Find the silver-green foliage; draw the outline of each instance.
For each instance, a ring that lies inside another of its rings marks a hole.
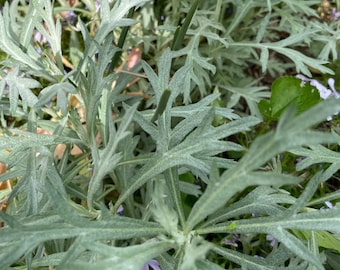
[[[308,73],[306,65],[326,71],[321,60],[309,58],[286,46],[295,45],[313,37],[320,29],[308,29],[300,36],[298,19],[289,38],[276,42],[261,42],[266,36],[268,23],[275,12],[302,11],[312,13],[309,1],[225,1],[238,3],[234,17],[226,29],[217,23],[197,17],[193,28],[188,31],[190,42],[180,51],[163,50],[155,68],[144,62],[134,68],[134,72],[144,71],[149,81],[152,109],[137,110],[139,100],[121,95],[125,87],[134,78],[131,74],[105,73],[111,58],[119,50],[113,46],[112,32],[117,27],[131,25],[135,21],[123,18],[129,9],[144,4],[145,0],[116,1],[112,8],[107,0],[102,1],[99,27],[95,36],[91,37],[85,24],[79,20],[79,26],[84,43],[81,61],[74,71],[65,73],[61,61],[61,26],[59,21],[54,22],[51,1],[31,0],[24,19],[16,11],[19,1],[6,4],[0,17],[0,49],[8,55],[3,64],[8,74],[2,77],[0,92],[2,114],[22,117],[27,120],[26,131],[10,128],[4,129],[0,137],[0,161],[7,165],[8,171],[0,177],[0,181],[14,178],[16,183],[10,197],[9,208],[0,214],[5,226],[0,229],[0,269],[22,269],[55,266],[59,269],[141,269],[150,259],[158,259],[162,269],[222,269],[217,263],[218,256],[245,269],[322,269],[326,259],[339,260],[336,255],[320,252],[318,244],[320,234],[316,231],[327,231],[335,241],[340,233],[340,210],[338,206],[326,210],[310,207],[324,201],[340,198],[338,191],[312,201],[318,185],[328,180],[340,168],[339,155],[320,144],[339,144],[339,136],[336,132],[330,133],[313,130],[314,126],[340,110],[338,100],[328,100],[297,116],[292,106],[283,114],[276,129],[255,139],[247,149],[229,138],[247,131],[262,121],[256,117],[256,103],[265,96],[262,88],[248,84],[248,92],[240,86],[220,86],[231,93],[230,107],[237,105],[239,98],[244,96],[254,116],[241,117],[230,108],[213,107],[214,102],[220,98],[218,93],[209,94],[196,103],[188,104],[192,91],[197,83],[202,94],[206,91],[204,83],[211,79],[219,64],[200,55],[199,39],[203,35],[213,46],[224,46],[230,54],[244,51],[249,55],[260,49],[260,64],[269,68],[268,49],[285,54],[293,60],[298,70]],[[282,153],[287,151],[306,157],[296,168],[302,170],[315,163],[331,163],[329,167],[316,173],[297,199],[279,187],[298,184],[302,179],[289,173],[264,170],[263,166]],[[211,235],[227,237],[233,235],[272,235],[278,242],[265,258],[254,257],[223,245],[216,241],[209,242]],[[254,8],[268,11],[253,42],[234,41],[233,34],[237,27]],[[46,61],[36,52],[31,40],[34,29],[41,31],[49,41],[55,61]],[[86,124],[84,128],[77,112],[67,106],[70,92],[85,103]],[[66,149],[60,160],[53,156],[56,144],[66,144]],[[41,119],[43,111],[59,117],[58,123]],[[182,66],[172,73],[172,62],[187,55]],[[243,152],[239,161],[227,158],[225,152]],[[59,97],[56,106],[59,114],[47,105],[53,96]],[[35,78],[41,78],[48,82],[38,96],[32,90],[44,87]],[[83,152],[77,157],[71,156],[72,145],[77,145]],[[51,131],[53,135],[36,134],[36,127]],[[309,231],[309,239],[298,237],[298,231]],[[103,200],[113,190],[120,196]],[[236,63],[243,61],[233,54],[229,58]],[[226,120],[221,123],[213,123],[217,116]],[[118,216],[117,211],[124,204],[123,216]],[[186,181],[182,178],[188,175],[197,180]],[[242,198],[237,194],[245,190],[249,192]],[[191,205],[184,199],[195,198]],[[45,23],[46,29],[41,27],[41,20]],[[216,8],[223,2],[217,0]],[[223,31],[221,37],[215,31]],[[99,144],[97,134],[102,138]]]

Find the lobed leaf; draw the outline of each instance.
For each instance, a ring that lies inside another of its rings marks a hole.
[[[189,231],[197,224],[220,207],[237,192],[251,185],[270,185],[280,186],[282,185],[296,183],[298,179],[287,175],[273,176],[265,173],[251,172],[258,169],[266,161],[280,153],[291,149],[299,145],[312,144],[336,141],[335,137],[330,134],[306,131],[309,126],[321,121],[331,113],[337,110],[340,106],[336,100],[327,100],[327,102],[320,103],[309,110],[292,119],[293,110],[288,110],[283,116],[275,132],[270,132],[258,138],[254,141],[247,154],[242,158],[238,164],[225,172],[220,176],[215,174],[211,174],[211,180],[205,192],[195,204],[188,219],[185,230]],[[318,115],[314,118],[309,116],[316,114]]]

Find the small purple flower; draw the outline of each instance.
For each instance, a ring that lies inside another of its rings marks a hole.
[[[337,21],[340,16],[340,12],[337,12],[335,8],[333,8],[331,13],[331,17],[333,21]]]
[[[299,74],[300,75],[296,75],[296,77],[302,80],[301,86],[303,86],[306,82],[310,82],[310,85],[314,86],[319,92],[321,98],[323,99],[327,99],[332,93],[333,92],[328,89],[318,81],[314,79],[310,79],[304,76]]]
[[[48,41],[46,37],[41,34],[41,32],[40,32],[37,30],[36,30],[33,36],[33,40],[36,42],[38,42],[42,44],[48,44]]]
[[[155,260],[153,259],[151,260],[143,266],[142,270],[161,270],[159,263]]]
[[[272,247],[274,247],[275,243],[276,243],[276,239],[271,235],[267,235],[266,238],[267,241],[270,241],[269,245]]]
[[[71,24],[74,24],[76,22],[77,16],[74,12],[75,11],[72,10],[68,11],[65,17],[67,21]]]
[[[102,4],[98,1],[94,1],[96,2],[94,3],[97,11],[100,9],[101,5]]]
[[[41,49],[40,45],[44,45],[48,47],[50,47],[50,44],[46,37],[43,35],[42,35],[40,31],[36,30],[33,35],[33,40],[36,44],[40,44],[37,46],[36,47],[36,51],[40,54],[42,53],[42,49]]]
[[[38,31],[36,31],[33,36],[33,40],[37,42],[40,42],[42,37],[41,33]]]
[[[124,207],[121,205],[120,204],[117,210],[116,209],[116,214],[120,216],[123,216]]]
[[[296,77],[302,80],[301,85],[302,86],[307,82],[309,82],[312,86],[316,87],[319,92],[320,96],[322,99],[326,99],[330,97],[340,98],[340,94],[336,91],[335,86],[335,81],[333,78],[329,78],[327,82],[330,89],[329,89],[323,85],[318,81],[314,79],[310,79],[304,76],[299,74],[300,75],[296,75]],[[332,116],[330,116],[326,118],[328,121],[332,120]],[[338,114],[337,112],[335,115]]]

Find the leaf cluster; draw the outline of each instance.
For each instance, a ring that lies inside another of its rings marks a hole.
[[[250,80],[244,69],[251,59],[262,66],[262,71],[275,73],[284,67],[271,59],[270,52],[281,54],[291,59],[296,70],[310,75],[309,67],[325,72],[332,72],[322,64],[328,59],[325,54],[319,59],[308,56],[296,49],[321,36],[322,30],[312,25],[306,29],[307,16],[317,16],[312,6],[315,1],[217,1],[212,5],[206,4],[214,1],[170,1],[165,5],[156,4],[158,14],[151,16],[152,20],[164,13],[166,20],[158,29],[160,36],[155,39],[159,50],[153,60],[137,62],[131,69],[116,67],[117,55],[134,40],[122,33],[123,46],[115,46],[116,35],[131,27],[131,34],[138,32],[135,19],[150,12],[151,2],[144,0],[114,1],[103,0],[97,13],[92,1],[84,1],[97,22],[89,23],[79,16],[70,43],[73,47],[69,59],[75,61],[73,69],[66,69],[62,43],[63,28],[51,1],[31,0],[28,6],[18,0],[6,3],[0,16],[0,44],[7,58],[3,61],[0,88],[1,107],[0,162],[6,165],[7,171],[0,175],[0,182],[10,181],[14,190],[0,193],[0,199],[7,199],[6,210],[0,213],[0,269],[35,269],[51,267],[58,269],[140,269],[153,259],[159,261],[161,269],[220,269],[224,267],[248,269],[322,269],[339,261],[340,210],[338,204],[329,209],[319,209],[319,205],[328,201],[336,202],[340,196],[338,191],[313,198],[319,186],[334,176],[340,167],[338,153],[325,146],[339,144],[339,135],[335,132],[321,131],[315,127],[340,109],[339,100],[331,99],[306,105],[302,100],[313,92],[309,88],[301,94],[294,77],[277,79],[270,101],[264,104],[273,111],[270,116],[278,121],[276,128],[260,136],[251,135],[247,146],[236,139],[244,133],[256,133],[256,126],[262,122],[257,104],[269,94],[259,80]],[[281,172],[279,163],[271,170],[268,165],[285,151],[305,158],[289,171]],[[307,179],[297,173],[319,163],[329,164]],[[265,235],[274,237],[275,245],[264,244],[265,250],[254,248],[253,239],[260,239]],[[40,55],[34,36],[37,30],[47,39],[49,46]],[[300,194],[291,194],[286,187],[298,185],[307,180]],[[20,117],[24,122],[22,126],[7,125],[9,117]],[[169,23],[179,19],[183,11],[187,16],[180,27]],[[242,99],[246,100],[250,115],[240,109]],[[286,99],[280,101],[280,92],[287,87]],[[232,237],[242,240],[228,245]],[[233,159],[233,153],[239,153],[240,159]],[[21,12],[17,12],[17,7],[27,7]],[[289,33],[284,39],[277,34]],[[175,41],[169,46],[173,34]],[[231,13],[223,14],[228,7]],[[147,29],[143,29],[147,41]],[[277,20],[281,15],[283,22]]]

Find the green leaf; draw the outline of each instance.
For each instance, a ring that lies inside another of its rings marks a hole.
[[[272,14],[269,12],[261,22],[260,26],[259,27],[258,33],[257,33],[255,41],[258,43],[260,43],[263,38],[265,34],[266,29],[270,20]],[[262,72],[266,70],[262,68]],[[267,53],[268,55],[268,51],[267,49]],[[266,60],[267,62],[267,57]]]
[[[269,52],[267,48],[262,48],[260,56],[260,61],[262,69],[263,74],[267,69],[268,62],[269,56]]]
[[[336,269],[338,266],[340,262],[340,255],[338,254],[336,254],[332,252],[328,251],[329,252],[326,252],[327,259],[327,263],[334,269]]]
[[[178,50],[182,46],[184,39],[184,38],[189,27],[192,19],[201,0],[195,0],[191,6],[189,11],[186,16],[183,25],[179,26],[178,27],[174,36],[173,42],[171,48],[171,50]]]
[[[226,171],[221,176],[213,175],[205,192],[196,203],[193,208],[186,224],[186,231],[190,231],[199,222],[222,206],[237,192],[251,185],[273,185],[278,186],[296,182],[297,178],[286,175],[275,176],[270,174],[255,172],[251,171],[257,170],[267,161],[280,153],[291,149],[299,145],[313,144],[325,142],[336,142],[336,138],[330,134],[308,131],[305,129],[321,121],[333,112],[340,109],[340,105],[338,101],[334,99],[328,100],[313,107],[309,110],[292,119],[294,112],[292,109],[285,112],[280,121],[277,130],[266,134],[257,138],[252,144],[248,152],[240,161],[237,165]],[[310,117],[310,115],[315,115],[315,117]]]
[[[242,21],[247,14],[256,4],[254,1],[244,1],[246,2],[241,2],[240,5],[236,5],[235,17],[235,18],[228,26],[226,32],[227,35],[230,35],[235,29]]]
[[[219,225],[195,231],[200,234],[203,233],[216,233],[224,231],[222,230],[232,233],[263,233],[272,235],[281,242],[289,249],[301,258],[312,263],[320,269],[323,269],[320,263],[301,241],[289,233],[286,229],[310,230],[331,231],[339,234],[340,230],[337,224],[340,220],[340,207],[336,207],[331,209],[315,211],[289,216],[285,216],[256,218],[219,224]],[[229,224],[233,224],[232,228]]]
[[[210,242],[206,241],[202,238],[199,236],[193,236],[190,240],[190,242],[185,245],[184,256],[181,264],[179,268],[181,270],[188,270],[195,269],[197,269],[192,267],[195,265],[196,261],[204,259],[207,252],[211,249],[212,245]]]
[[[230,207],[223,208],[217,211],[210,217],[208,221],[204,223],[204,227],[221,222],[226,221],[234,217],[237,217],[242,215],[255,213],[259,215],[267,215],[272,216],[280,214],[283,211],[287,209],[283,207],[279,204],[288,204],[292,205],[296,202],[295,198],[287,194],[282,191],[266,186],[259,186],[248,194],[245,197],[229,206]]]
[[[202,119],[204,119],[210,112],[211,114],[211,109],[209,108],[202,107],[201,109],[197,109],[195,114],[190,115],[176,125],[173,129],[170,135],[170,139],[169,144],[170,147],[174,147],[179,143],[195,128],[201,123]],[[196,117],[199,115],[201,117]]]
[[[306,157],[306,158],[299,162],[298,162],[297,166],[297,170],[301,171],[301,170],[305,169],[314,164],[323,163],[331,163],[337,166],[338,167],[340,167],[340,154],[337,152],[331,150],[321,145],[312,145],[308,147],[310,148],[302,147],[296,148],[290,151],[293,154]]]
[[[262,99],[264,100],[262,100],[258,103],[258,107],[262,115],[267,119],[272,119],[272,106],[270,101],[268,100]]]
[[[136,105],[125,112],[125,114],[117,131],[115,131],[114,125],[111,120],[110,123],[109,128],[111,135],[107,144],[103,150],[99,150],[96,146],[96,142],[93,142],[92,152],[94,168],[94,173],[90,181],[88,192],[88,196],[87,201],[90,209],[92,209],[96,193],[99,191],[102,185],[102,181],[105,175],[114,170],[118,163],[121,159],[122,155],[116,152],[118,147],[119,142],[123,140],[129,133],[128,129],[133,117]]]
[[[210,214],[215,212],[219,208],[229,199],[235,194],[249,186],[258,185],[273,185],[277,186],[297,183],[300,181],[298,178],[286,175],[255,172],[252,173],[238,170],[238,165],[236,165],[222,176],[211,174],[210,182],[206,190],[194,206],[189,216],[186,226],[186,230],[194,225],[191,225],[203,219]],[[224,187],[228,186],[228,188]]]
[[[124,16],[132,7],[140,6],[149,1],[150,0],[133,0],[121,2],[116,2],[111,10],[110,8],[108,0],[103,0],[101,3],[100,13],[102,17],[100,23],[100,25],[95,34],[94,41],[88,36],[88,32],[84,24],[81,24],[81,29],[86,46],[86,49],[84,53],[84,56],[78,67],[79,71],[87,65],[87,61],[95,54],[97,49],[95,44],[101,44],[115,28],[123,26],[128,26],[136,23],[136,21],[132,19],[125,19]],[[108,60],[112,59],[109,56]]]
[[[119,217],[110,221],[83,222],[82,226],[76,226],[60,222],[60,220],[53,223],[51,221],[46,224],[39,224],[39,221],[43,221],[36,217],[34,223],[35,224],[25,224],[25,229],[17,228],[2,228],[0,231],[0,236],[2,240],[2,245],[6,245],[7,249],[0,252],[0,267],[5,268],[13,263],[28,250],[33,246],[37,245],[46,241],[56,239],[65,239],[80,236],[85,236],[90,241],[113,239],[127,239],[137,237],[148,237],[157,235],[165,232],[164,229],[161,229],[150,222],[151,226],[150,228],[147,223],[140,221],[135,222],[134,220]],[[0,217],[2,220],[4,214],[0,212]]]
[[[230,100],[227,105],[228,108],[233,108],[239,103],[241,98],[244,98],[251,111],[251,115],[255,116],[259,116],[260,114],[258,111],[258,103],[264,99],[270,97],[270,92],[268,92],[266,86],[258,86],[256,85],[258,81],[253,79],[250,81],[246,80],[240,81],[242,82],[237,82],[237,85],[232,85],[223,78],[222,80],[223,84],[218,84],[218,87],[224,90],[226,90],[232,93]]]
[[[191,39],[186,47],[174,53],[172,57],[177,57],[186,56],[186,60],[185,64],[188,68],[188,76],[186,76],[183,86],[184,103],[187,104],[191,102],[190,92],[192,88],[191,84],[193,83],[198,86],[201,96],[207,95],[206,94],[205,84],[210,84],[210,78],[208,72],[215,73],[216,71],[216,67],[210,63],[211,58],[207,57],[203,57],[196,48],[196,43],[199,39]]]
[[[308,206],[312,206],[316,205],[323,204],[328,201],[337,200],[339,200],[340,198],[340,190],[336,190],[338,191],[328,193],[325,195],[319,198],[316,198],[310,201],[307,205]]]
[[[159,116],[163,113],[167,106],[169,98],[171,94],[171,90],[169,89],[165,89],[162,94],[160,100],[158,104],[155,112],[152,118],[151,117],[151,122],[153,122],[158,119]]]
[[[36,21],[40,19],[38,12],[33,3],[37,1],[31,1],[29,5],[28,10],[23,23],[26,26],[22,29],[23,31],[20,37],[20,43],[26,48],[28,47],[32,39],[32,37]],[[43,0],[38,1],[38,5],[43,5]]]
[[[43,25],[39,20],[35,20],[35,26],[40,33],[47,39],[51,47],[52,52],[55,57],[56,62],[56,66],[52,62],[52,65],[56,67],[51,70],[55,70],[55,75],[63,75],[63,66],[61,56],[62,58],[61,45],[61,32],[62,32],[60,20],[58,19],[55,20],[53,16],[53,11],[52,2],[48,1],[43,1],[43,3],[38,0],[32,0],[33,5],[36,12],[40,15],[39,17],[43,19],[44,23]]]
[[[225,268],[222,268],[216,264],[213,263],[208,260],[199,260],[195,262],[195,264],[197,268],[197,270],[222,270]]]
[[[164,177],[166,181],[168,187],[176,210],[178,214],[181,226],[182,227],[184,227],[185,220],[184,213],[183,205],[181,197],[180,188],[180,184],[178,175],[178,171],[176,167],[168,169],[164,173]]]
[[[214,115],[212,110],[210,110],[206,117],[202,118],[198,115],[196,115],[200,120],[197,128],[186,137],[184,141],[165,152],[159,152],[145,165],[139,170],[131,180],[131,184],[121,194],[115,205],[116,208],[134,192],[152,178],[170,168],[181,165],[196,168],[200,171],[207,173],[209,172],[209,166],[201,160],[201,156],[196,157],[192,156],[197,153],[201,153],[205,151],[211,151],[212,147],[216,147],[220,152],[228,150],[230,146],[229,144],[224,144],[218,140],[247,129],[255,124],[257,124],[259,120],[254,117],[247,117],[236,120],[218,127],[212,127],[211,123]],[[163,139],[160,143],[164,143]]]
[[[8,13],[8,4],[6,1],[5,7],[4,5],[3,11],[0,15],[0,38],[1,50],[3,51],[21,63],[27,65],[28,67],[38,71],[43,69],[41,65],[30,57],[29,55],[22,51],[20,47],[16,44],[10,36],[8,36],[8,29],[6,29],[7,22],[4,19],[3,13],[8,18],[10,17]]]
[[[183,235],[181,235],[178,229],[178,218],[177,214],[168,204],[165,199],[166,195],[165,194],[165,181],[155,181],[155,189],[152,195],[152,212],[154,217],[156,221],[160,223],[170,236],[172,236],[179,245],[182,245],[185,240]]]
[[[279,226],[274,230],[276,232],[271,234],[279,241],[280,241],[288,248],[302,259],[311,263],[318,269],[324,269],[318,257],[317,257],[311,252],[308,249],[305,245],[291,234]]]
[[[297,114],[303,112],[320,102],[321,100],[319,93],[315,87],[313,87],[308,83],[302,85],[301,80],[297,78],[293,77],[285,76],[286,77],[281,77],[275,80],[272,86],[271,102],[271,106],[272,118],[278,119],[284,109],[285,109],[292,104],[296,105]]]
[[[32,107],[37,103],[38,99],[31,89],[38,88],[42,88],[39,82],[33,79],[29,78],[25,78],[19,75],[19,70],[20,69],[16,68],[9,73],[4,79],[9,88],[9,93],[10,107],[11,113],[15,112],[18,106],[19,101],[19,97],[21,98],[24,112],[27,112],[28,107]]]
[[[42,90],[38,96],[39,100],[35,105],[36,108],[39,109],[43,106],[47,104],[49,101],[50,103],[52,99],[55,95],[57,98],[57,104],[56,109],[60,109],[63,115],[66,115],[67,111],[68,101],[67,97],[67,93],[76,93],[76,91],[75,87],[71,84],[66,82],[67,83],[57,83],[47,87]]]
[[[331,249],[338,252],[340,255],[340,239],[336,237],[336,236],[326,231],[316,231],[314,232],[318,247],[322,247],[327,249]],[[311,236],[312,233],[309,231],[303,231],[292,230],[292,232],[298,236],[298,237],[302,235],[303,239],[308,240]]]
[[[246,269],[263,270],[270,270],[281,269],[276,266],[274,266],[262,258],[255,258],[254,256],[250,256],[233,250],[224,248],[216,245],[212,248],[212,251],[240,265],[242,265],[242,267]]]
[[[4,197],[5,199],[7,195],[8,196],[11,192],[11,190],[9,189],[1,189],[0,192],[0,201],[3,201]]]
[[[42,146],[46,146],[56,144],[55,140],[56,136],[51,135],[47,135],[37,134],[21,130],[15,129],[11,129],[8,131],[12,132],[11,136],[1,136],[0,139],[0,149],[13,149],[13,152],[18,152],[23,151],[29,148],[32,148]]]
[[[294,33],[285,39],[282,39],[276,42],[259,43],[257,42],[233,42],[229,44],[230,47],[234,47],[257,48],[261,50],[272,50],[281,54],[289,58],[295,65],[297,72],[301,72],[307,76],[312,77],[312,75],[309,69],[311,67],[317,70],[321,73],[327,74],[334,74],[334,72],[329,68],[324,65],[328,62],[323,60],[316,59],[305,55],[299,51],[288,47],[289,46],[299,44],[299,42],[304,42],[307,38],[319,33],[322,29],[303,28],[303,32]],[[246,8],[250,8],[254,3],[249,2],[249,6]]]
[[[87,241],[84,243],[82,243],[83,249],[87,249],[95,254],[99,254],[102,256],[100,260],[89,263],[90,262],[76,260],[75,262],[71,261],[66,262],[62,266],[63,269],[68,269],[72,270],[81,269],[94,269],[110,269],[114,270],[125,269],[129,270],[142,269],[144,265],[154,258],[165,252],[169,249],[174,245],[169,241],[157,241],[135,245],[127,247],[117,248],[119,247],[111,247],[107,245],[100,243],[92,243]]]

